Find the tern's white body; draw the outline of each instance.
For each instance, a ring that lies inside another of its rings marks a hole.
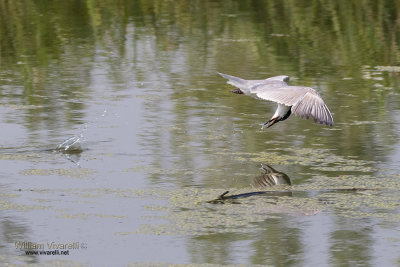
[[[273,116],[272,117],[272,118],[283,117],[288,113],[291,108],[291,106],[288,106],[278,103],[278,106]]]
[[[265,100],[276,102],[278,105],[277,110],[270,120],[264,126],[269,127],[278,122],[287,119],[292,112],[296,115],[307,118],[312,117],[315,122],[326,123],[324,124],[333,126],[333,118],[331,113],[318,92],[309,87],[295,86],[288,85],[289,77],[287,76],[277,76],[262,80],[245,80],[237,77],[219,73],[224,78],[228,79],[227,83],[239,88],[239,91],[231,91],[235,93],[250,95]]]

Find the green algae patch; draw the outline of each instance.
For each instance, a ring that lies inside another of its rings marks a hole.
[[[136,230],[113,233],[117,235],[144,234],[165,235],[199,235],[211,233],[218,233],[239,232],[246,233],[258,230],[258,224],[268,219],[281,217],[282,215],[305,216],[312,216],[320,212],[321,208],[317,200],[310,198],[277,197],[277,196],[252,197],[238,200],[234,202],[228,202],[223,205],[214,205],[207,202],[221,193],[221,190],[213,189],[183,189],[185,190],[170,192],[164,197],[168,201],[165,206],[159,205],[146,205],[145,209],[153,214],[142,217],[142,223]],[[249,192],[250,188],[232,190],[236,193]],[[276,193],[283,188],[277,186]]]
[[[169,223],[156,225],[146,224],[141,225],[137,233],[176,235],[199,235],[213,233],[249,233],[255,231],[260,230],[258,224],[268,219],[280,217],[280,214],[292,214],[305,216],[317,214],[318,209],[310,208],[316,205],[309,206],[305,208],[306,203],[310,204],[308,200],[303,199],[298,201],[293,205],[282,199],[266,199],[259,198],[257,199],[249,199],[243,200],[239,203],[228,203],[225,205],[218,205],[218,207],[210,207],[209,204],[194,209],[180,206],[179,210],[175,210],[159,218],[169,221]]]
[[[116,219],[122,219],[126,217],[123,215],[102,214],[81,213],[73,214],[69,214],[65,213],[60,215],[59,218],[68,219],[80,219],[84,220],[95,217],[95,218],[99,218],[103,219],[107,218]]]
[[[53,191],[32,191],[39,193],[57,193],[68,194],[82,199],[89,198],[94,201],[97,199],[112,198],[135,202],[140,199],[143,212],[136,223],[128,228],[124,227],[113,231],[115,236],[138,235],[165,235],[196,236],[223,233],[235,233],[252,234],[263,230],[266,223],[273,221],[284,221],[288,219],[317,216],[332,213],[339,217],[348,218],[371,218],[384,223],[400,223],[400,197],[398,193],[400,188],[400,180],[396,175],[377,178],[370,175],[341,175],[336,177],[320,176],[312,177],[313,182],[299,185],[277,185],[263,190],[271,194],[257,195],[235,199],[216,204],[208,203],[228,190],[230,195],[236,195],[262,191],[250,187],[242,188],[213,189],[201,188],[148,188],[144,189],[124,188],[117,189],[103,188],[70,188]],[[88,213],[76,212],[68,210],[57,210],[57,217],[61,219],[86,220],[94,219],[117,220],[128,220],[137,215],[129,211],[119,214]],[[10,206],[9,208],[22,210],[24,207]],[[39,203],[46,203],[46,199],[42,197]],[[36,207],[26,207],[25,210],[32,209]]]
[[[305,190],[313,189],[324,190],[332,188],[358,188],[371,189],[377,191],[386,191],[389,193],[400,190],[400,179],[395,175],[380,176],[376,175],[362,175],[349,174],[345,175],[341,175],[333,177],[323,176],[316,176],[312,178],[312,184],[305,184],[297,185],[296,188],[301,188]]]
[[[94,174],[94,172],[92,169],[82,168],[64,169],[60,168],[58,169],[28,169],[21,171],[22,176],[23,175],[30,176],[64,176],[78,178],[82,178],[90,176]]]
[[[49,206],[35,205],[28,205],[22,204],[12,203],[8,201],[0,200],[0,210],[10,210],[21,211],[25,212],[33,210],[47,210],[51,208]]]
[[[379,220],[382,223],[400,223],[400,217],[399,208],[400,204],[398,195],[398,191],[394,194],[382,194],[382,192],[369,193],[367,194],[346,194],[339,196],[328,193],[322,194],[319,196],[330,206],[331,212],[344,217],[353,218],[367,218]]]
[[[17,161],[15,160],[32,161],[37,162],[41,160],[43,157],[41,154],[32,152],[33,153],[9,154],[0,154],[0,160],[10,160]]]
[[[224,193],[225,189],[193,189],[187,188],[176,190],[149,190],[141,196],[151,198],[156,197],[166,200],[165,205],[144,205],[147,215],[141,217],[142,223],[136,228],[129,231],[114,232],[115,235],[133,235],[137,234],[194,236],[221,233],[241,233],[248,234],[262,230],[266,221],[275,220],[282,220],[288,216],[295,218],[314,216],[327,213],[335,213],[338,217],[365,218],[373,218],[379,220],[383,223],[394,222],[400,223],[400,198],[398,192],[400,188],[400,181],[394,177],[383,177],[376,179],[369,175],[344,175],[337,177],[313,177],[313,183],[288,186],[289,185],[269,187],[265,195],[256,194],[248,197],[234,199],[215,204],[209,202]],[[229,189],[231,195],[238,195],[262,191],[249,188]]]
[[[285,147],[287,148],[278,149],[281,151],[276,151],[276,149],[270,149],[267,151],[263,151],[256,153],[247,153],[223,151],[219,151],[217,154],[228,157],[230,156],[233,160],[240,162],[267,163],[273,166],[284,165],[296,165],[309,167],[314,170],[318,170],[326,172],[330,171],[335,172],[339,171],[346,172],[365,172],[367,173],[377,171],[377,169],[373,166],[373,162],[336,155],[334,150],[330,149],[314,148],[296,148]]]
[[[23,110],[34,109],[43,107],[44,106],[34,105],[30,105],[14,104],[6,103],[2,103],[1,102],[0,107],[4,107],[17,110]]]

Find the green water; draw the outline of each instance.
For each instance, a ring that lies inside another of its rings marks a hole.
[[[9,264],[108,266],[162,266],[170,264],[228,264],[288,266],[395,266],[400,264],[400,23],[400,5],[398,1],[142,1],[31,1],[2,0],[0,8],[0,261]],[[332,112],[335,125],[330,127],[294,116],[267,129],[261,129],[262,124],[270,119],[276,108],[274,103],[230,93],[233,88],[217,72],[226,73],[248,79],[261,79],[278,75],[290,75],[292,84],[312,87],[318,91]],[[69,249],[69,255],[28,255],[16,246],[16,242],[43,244],[54,242],[58,244],[79,242],[79,248]],[[253,186],[262,172],[260,164],[266,164],[290,177],[291,184],[259,189]],[[213,205],[207,202],[229,190],[231,195],[260,190],[274,190],[275,194],[259,195]],[[72,150],[55,149],[71,136],[77,142]]]

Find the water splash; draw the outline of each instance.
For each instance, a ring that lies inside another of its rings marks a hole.
[[[81,135],[79,136],[73,136],[65,140],[57,146],[56,150],[61,152],[70,153],[81,153],[83,150],[81,144],[83,136]]]
[[[87,129],[87,124],[85,124],[79,135],[77,135],[70,137],[59,144],[56,148],[56,150],[67,154],[79,154],[83,152],[82,144],[84,140],[84,133]]]
[[[86,140],[85,137],[85,133],[88,129],[88,127],[89,123],[85,123],[82,128],[79,134],[77,135],[72,136],[66,139],[59,144],[58,145],[54,151],[63,153],[66,157],[66,158],[74,163],[78,166],[80,167],[80,157],[82,152],[84,151],[83,144]],[[102,113],[99,117],[95,118],[97,122],[99,118],[104,117],[107,115],[107,109],[104,109]]]

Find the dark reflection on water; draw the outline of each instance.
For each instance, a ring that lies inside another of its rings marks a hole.
[[[378,187],[383,193],[369,198],[333,199],[339,204],[317,215],[304,218],[277,211],[276,216],[257,223],[262,232],[221,234],[213,228],[208,235],[192,237],[188,234],[170,254],[151,258],[149,254],[133,255],[120,251],[120,266],[135,261],[154,261],[178,263],[175,259],[182,258],[184,263],[234,263],[286,265],[305,264],[391,264],[399,260],[398,241],[389,241],[381,236],[396,236],[398,232],[392,222],[398,222],[396,204],[400,200],[389,192],[398,192],[399,167],[400,93],[399,5],[397,1],[263,1],[180,1],[173,4],[169,1],[11,1],[0,2],[0,149],[0,173],[5,214],[29,230],[13,236],[34,242],[86,238],[93,250],[69,258],[97,264],[115,265],[98,256],[105,254],[100,244],[117,244],[112,249],[130,244],[141,248],[136,238],[115,238],[112,232],[129,232],[145,223],[137,218],[150,216],[143,201],[135,202],[109,190],[127,189],[168,189],[176,193],[193,188],[226,190],[249,187],[260,164],[266,162],[289,177],[293,186],[340,187]],[[329,129],[292,115],[285,123],[263,131],[260,126],[275,110],[274,104],[233,95],[217,71],[249,79],[258,79],[283,74],[291,76],[291,83],[313,87],[321,94],[333,113],[335,126]],[[49,153],[70,136],[80,136],[84,125],[88,125],[81,150],[76,153]],[[141,249],[150,252],[156,239],[150,235]],[[15,250],[3,252],[14,263]],[[54,225],[62,225],[66,231],[58,234]],[[304,192],[304,197],[314,199],[318,194]],[[228,236],[232,236],[233,252],[229,248]],[[89,214],[85,225],[78,219]],[[23,189],[22,193],[8,195],[16,189]],[[90,224],[100,225],[102,230],[95,230]],[[12,237],[2,245],[12,246]],[[23,213],[21,207],[29,207],[30,212]],[[164,237],[167,244],[174,238]],[[44,232],[43,225],[53,231]],[[155,196],[149,202],[158,202]]]
[[[262,188],[265,187],[270,187],[276,185],[291,185],[291,181],[289,177],[289,176],[282,172],[276,170],[272,167],[266,164],[262,164],[261,168],[263,171],[261,174],[254,179],[253,184],[256,187]]]
[[[290,179],[285,173],[277,171],[270,166],[262,163],[262,171],[261,175],[256,176],[251,184],[254,188],[259,189],[268,189],[274,186],[279,185],[290,185],[291,183]],[[207,203],[216,204],[223,204],[227,202],[236,204],[240,204],[240,202],[235,200],[238,199],[257,196],[292,196],[292,192],[290,190],[274,191],[263,191],[259,190],[238,194],[229,194],[229,191],[226,191],[219,196],[213,200],[207,201]]]

